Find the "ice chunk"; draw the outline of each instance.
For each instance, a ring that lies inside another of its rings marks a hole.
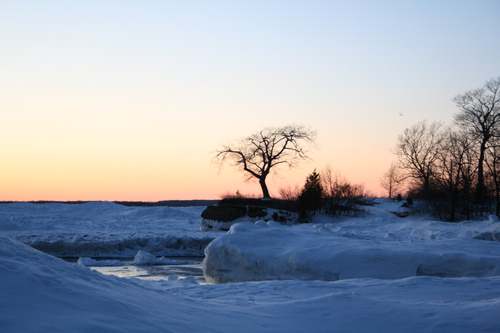
[[[186,277],[181,281],[185,284],[197,285],[199,284],[194,276],[190,275]]]
[[[150,253],[140,249],[134,258],[134,260],[133,264],[138,266],[145,265],[177,265],[188,264],[188,262],[186,261],[177,260],[169,259],[163,257],[159,258],[155,256]]]
[[[79,265],[86,266],[122,266],[123,264],[124,263],[119,260],[98,260],[100,261],[90,258],[84,258],[80,257],[77,262]]]
[[[158,263],[159,259],[150,253],[142,250],[139,250],[135,257],[134,256],[134,260],[133,264],[136,265],[153,265]]]
[[[168,281],[170,282],[179,280],[179,276],[174,274],[172,275],[168,275],[167,280]]]

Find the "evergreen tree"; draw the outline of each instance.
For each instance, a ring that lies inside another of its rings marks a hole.
[[[314,170],[307,178],[303,188],[299,196],[298,201],[300,209],[303,213],[315,213],[320,210],[322,206],[322,202],[324,195],[324,191],[321,182],[321,178],[319,174]]]

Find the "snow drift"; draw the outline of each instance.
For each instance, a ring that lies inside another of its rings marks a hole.
[[[79,265],[74,265],[40,252],[13,240],[0,236],[0,329],[6,332],[254,332],[381,332],[397,331],[411,332],[461,332],[496,331],[500,325],[500,277],[447,279],[432,277],[418,277],[396,280],[355,279],[332,282],[280,281],[214,285],[199,285],[192,278],[161,283],[103,275]]]
[[[447,228],[465,229],[458,224],[448,225],[436,223],[428,229],[427,238],[412,228],[416,221],[387,220],[379,219],[371,222],[370,234],[366,234],[366,228],[361,222],[358,227],[360,232],[356,233],[351,221],[345,224],[319,224],[288,227],[273,222],[239,223],[232,226],[228,233],[214,240],[205,250],[206,256],[203,262],[204,275],[208,282],[218,283],[271,280],[320,280],[331,281],[356,278],[398,279],[422,275],[444,277],[455,277],[488,276],[500,275],[500,243],[484,241],[476,239],[455,237],[447,232]],[[374,229],[373,224],[379,228],[389,230],[393,228],[393,232],[382,232]]]

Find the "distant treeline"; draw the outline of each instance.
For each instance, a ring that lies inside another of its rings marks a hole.
[[[153,202],[135,201],[111,201],[114,203],[130,207],[134,206],[143,207],[152,207],[163,206],[178,207],[201,206],[207,206],[216,204],[220,200],[166,200],[164,201]],[[103,201],[0,201],[0,204],[15,203],[21,203],[44,204],[52,203],[69,204],[82,204],[90,202],[105,202]]]

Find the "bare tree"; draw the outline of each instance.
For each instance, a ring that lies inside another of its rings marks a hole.
[[[479,144],[479,155],[477,163],[477,169],[478,175],[476,189],[476,203],[483,203],[486,197],[487,190],[485,184],[484,173],[485,153],[488,148],[488,142],[494,137],[498,137],[500,133],[500,76],[486,82],[482,88],[468,91],[463,94],[457,95],[453,100],[460,110],[455,116],[455,121],[458,125],[472,133]]]
[[[401,188],[403,184],[404,177],[401,171],[393,161],[388,171],[384,174],[382,178],[380,178],[380,184],[388,193],[388,198],[392,198]]]
[[[284,200],[289,200],[294,201],[292,200],[297,200],[300,194],[301,190],[298,185],[295,185],[295,187],[292,187],[292,186],[288,184],[288,185],[279,189],[279,194],[281,199]]]
[[[443,139],[443,135],[441,129],[443,124],[439,122],[433,122],[429,126],[425,120],[411,127],[404,130],[403,134],[398,137],[398,142],[396,147],[395,154],[399,157],[399,161],[402,169],[405,170],[405,178],[412,178],[418,181],[424,193],[428,193],[431,189],[431,184],[436,172],[436,164],[438,157],[438,153],[440,144]]]
[[[233,144],[221,146],[221,149],[217,150],[214,159],[219,165],[229,162],[236,166],[248,176],[248,180],[256,178],[261,186],[262,192],[264,198],[270,198],[270,194],[266,182],[267,178],[271,172],[281,165],[285,165],[291,168],[295,166],[301,161],[309,158],[305,146],[315,142],[316,132],[299,125],[290,125],[282,127],[275,128],[271,126],[244,138]]]
[[[435,213],[446,214],[442,218],[451,221],[455,221],[459,216],[469,219],[471,216],[471,209],[472,197],[471,193],[472,185],[476,177],[476,171],[474,161],[477,159],[471,147],[475,144],[466,133],[454,131],[450,128],[444,132],[444,139],[441,143],[438,156],[438,171],[435,178],[436,182],[435,190],[438,194],[434,203],[438,209]]]
[[[487,152],[485,159],[489,172],[488,174],[495,194],[495,213],[497,216],[500,215],[500,138],[496,137],[492,139],[492,142],[490,148]]]
[[[321,172],[322,187],[323,187],[325,199],[324,202],[324,210],[326,214],[337,215],[348,215],[350,214],[355,215],[360,212],[356,208],[356,200],[365,196],[365,190],[362,185],[350,183],[340,172],[334,172],[328,164]]]

